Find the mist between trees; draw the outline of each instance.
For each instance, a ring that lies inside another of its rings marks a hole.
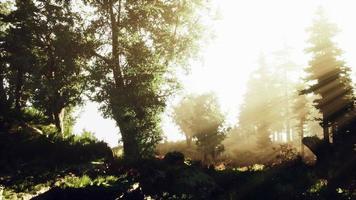
[[[138,3],[127,1],[109,1],[105,3],[98,1],[83,1],[81,7],[70,2],[29,1],[8,1],[1,4],[2,13],[1,28],[1,91],[2,128],[10,128],[14,117],[21,117],[27,114],[39,116],[42,124],[54,124],[57,132],[63,136],[70,135],[73,124],[72,110],[83,103],[84,96],[100,103],[103,115],[114,119],[119,127],[123,144],[124,156],[133,160],[152,155],[156,145],[162,138],[160,119],[168,97],[176,91],[179,85],[174,75],[175,67],[186,66],[188,59],[196,55],[204,28],[204,24],[197,21],[208,7],[201,1],[161,3]],[[262,156],[262,152],[268,155],[274,153],[265,150],[280,144],[289,144],[303,155],[305,149],[301,140],[307,136],[318,136],[328,143],[336,143],[338,136],[351,131],[355,116],[353,86],[350,76],[351,69],[340,58],[341,52],[332,40],[338,30],[335,25],[329,22],[321,7],[317,13],[313,24],[309,29],[309,45],[305,51],[312,56],[308,67],[298,66],[292,58],[293,49],[288,46],[273,54],[274,63],[267,63],[263,52],[258,59],[258,67],[250,76],[237,124],[231,127],[224,126],[224,113],[221,112],[214,94],[193,94],[184,98],[174,109],[173,118],[186,137],[188,147],[195,143],[206,161],[210,156],[214,161],[220,153],[232,157],[246,153],[252,153],[266,162],[272,156]],[[83,17],[92,15],[88,20]]]
[[[318,9],[312,25],[308,30],[309,38],[305,53],[311,55],[308,66],[298,66],[291,56],[293,49],[288,46],[273,54],[274,63],[267,63],[263,52],[258,59],[258,67],[250,76],[237,124],[228,127],[225,122],[225,115],[221,110],[215,94],[211,93],[186,95],[173,109],[172,118],[186,137],[186,141],[174,143],[162,143],[161,117],[167,103],[167,99],[181,88],[176,75],[178,69],[187,69],[191,60],[198,55],[199,51],[207,37],[208,28],[202,19],[207,16],[212,17],[209,5],[204,0],[174,1],[89,0],[77,1],[18,0],[14,1],[2,1],[0,5],[0,131],[5,134],[30,133],[39,143],[57,154],[61,145],[69,152],[75,152],[79,155],[87,154],[80,159],[87,161],[98,154],[107,158],[109,164],[116,165],[105,144],[97,142],[91,133],[85,131],[81,136],[73,136],[72,129],[74,122],[73,110],[82,105],[84,97],[99,103],[102,116],[114,119],[120,130],[123,160],[127,163],[135,163],[148,159],[160,158],[167,153],[166,159],[168,164],[184,162],[184,156],[178,152],[167,154],[172,151],[181,151],[189,160],[202,160],[202,166],[246,166],[257,164],[273,166],[301,158],[306,162],[324,166],[333,166],[354,158],[355,150],[356,115],[354,85],[351,80],[351,69],[341,58],[342,52],[332,40],[337,33],[337,26],[330,22],[322,8]],[[122,180],[110,177],[109,180]],[[95,152],[96,148],[103,150]]]

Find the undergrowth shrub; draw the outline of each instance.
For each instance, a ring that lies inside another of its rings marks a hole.
[[[72,136],[65,138],[60,137],[55,134],[44,135],[27,133],[25,132],[19,132],[17,133],[0,133],[0,169],[15,170],[21,168],[33,166],[35,165],[51,167],[82,163],[97,159],[105,158],[104,159],[112,158],[112,154],[111,150],[106,143],[97,141],[87,137],[86,135],[82,136]]]
[[[183,164],[184,162],[184,154],[180,152],[176,151],[172,151],[174,152],[169,152],[164,156],[164,160],[168,163],[173,164]]]

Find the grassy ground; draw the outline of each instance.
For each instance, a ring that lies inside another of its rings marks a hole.
[[[113,157],[110,150],[105,144],[94,141],[79,142],[80,140],[71,138],[61,139],[40,135],[20,133],[0,133],[0,184],[4,187],[2,195],[5,199],[114,199],[355,199],[356,193],[355,172],[347,168],[347,176],[338,177],[337,181],[329,180],[318,166],[308,166],[299,159],[290,160],[273,166],[255,165],[239,168],[218,169],[213,166],[204,166],[198,161],[185,160],[179,153],[169,154],[163,159],[149,159],[134,163],[128,164],[124,161]],[[329,174],[334,170],[327,170]]]

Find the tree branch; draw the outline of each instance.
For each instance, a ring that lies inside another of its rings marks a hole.
[[[93,55],[99,58],[105,62],[109,65],[111,64],[111,60],[107,58],[106,57],[101,55],[98,53],[94,51],[93,52],[92,51]]]

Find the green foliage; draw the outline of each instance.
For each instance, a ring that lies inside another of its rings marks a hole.
[[[101,103],[104,114],[116,120],[121,132],[125,154],[134,160],[138,158],[153,155],[155,144],[161,140],[162,131],[160,125],[161,117],[167,98],[175,91],[179,85],[174,74],[177,66],[186,64],[190,58],[196,54],[203,29],[203,23],[197,23],[202,16],[202,12],[199,8],[205,9],[205,3],[201,0],[196,0],[183,3],[178,1],[172,2],[161,1],[153,2],[120,1],[116,0],[103,2],[93,1],[83,1],[96,10],[96,17],[85,20],[74,10],[73,1],[64,1],[27,0],[16,1],[11,9],[7,2],[1,3],[2,12],[0,17],[1,33],[1,51],[0,86],[1,109],[5,111],[0,118],[0,129],[5,125],[3,118],[9,117],[6,113],[14,110],[21,115],[24,108],[30,107],[41,112],[46,118],[43,123],[53,123],[59,132],[66,136],[70,135],[74,120],[70,114],[72,108],[81,103],[83,92],[90,86],[93,93],[92,98]],[[89,62],[94,54],[96,59]],[[112,47],[110,52],[108,47],[108,43]]]
[[[72,136],[65,138],[58,135],[55,127],[51,126],[42,126],[41,130],[52,129],[53,133],[47,133],[41,134],[24,129],[20,132],[12,133],[0,133],[0,185],[5,185],[4,196],[9,199],[22,199],[36,194],[41,191],[43,192],[53,185],[60,177],[65,176],[68,172],[72,173],[74,168],[78,169],[73,171],[77,173],[92,171],[95,166],[94,164],[88,165],[87,163],[91,161],[101,159],[101,160],[112,159],[112,153],[110,148],[105,143],[96,141],[90,133],[83,134],[83,136]],[[105,176],[101,177],[91,180],[93,185],[102,186],[106,186],[116,181],[115,177]],[[79,183],[85,186],[85,177]],[[106,169],[106,167],[100,167],[101,168]]]
[[[59,199],[68,198],[79,193],[81,198],[104,199],[138,199],[145,197],[161,199],[350,199],[355,196],[354,163],[354,138],[353,134],[355,123],[354,98],[349,74],[350,70],[340,58],[341,53],[332,40],[338,30],[320,12],[318,18],[310,29],[310,46],[308,50],[313,56],[308,70],[310,85],[303,93],[314,93],[322,97],[314,102],[323,115],[323,127],[333,127],[334,132],[346,133],[342,140],[335,134],[335,152],[331,155],[327,149],[316,145],[321,142],[315,138],[306,139],[312,150],[335,159],[323,170],[318,166],[314,168],[304,165],[291,145],[283,145],[272,151],[269,135],[286,127],[289,134],[289,105],[283,108],[277,107],[286,97],[288,105],[288,94],[290,87],[284,86],[287,95],[282,94],[281,80],[273,78],[262,56],[258,68],[250,79],[246,96],[246,102],[241,108],[238,131],[242,136],[256,139],[256,149],[248,144],[248,151],[238,151],[239,158],[256,163],[262,161],[260,155],[270,158],[277,154],[278,165],[266,165],[256,164],[246,167],[216,171],[213,166],[205,167],[198,161],[184,160],[184,155],[177,150],[193,155],[200,151],[208,164],[209,155],[213,161],[225,149],[221,143],[228,130],[224,129],[224,117],[213,94],[189,95],[175,108],[174,119],[187,137],[187,141],[194,140],[196,145],[171,144],[176,150],[166,154],[163,160],[150,159],[140,160],[140,158],[152,158],[155,146],[161,139],[161,115],[165,108],[168,97],[180,87],[175,73],[179,67],[186,67],[190,58],[196,56],[204,30],[203,18],[207,7],[204,0],[178,1],[112,0],[108,1],[82,0],[94,9],[95,14],[85,19],[74,10],[76,1],[44,0],[0,1],[0,185],[6,186],[1,196],[7,199],[22,199],[54,186],[47,194]],[[72,130],[75,120],[73,109],[83,101],[83,94],[88,88],[92,91],[91,99],[101,103],[104,115],[116,121],[121,133],[125,158],[137,162],[114,161],[111,149],[104,143],[97,140],[93,133],[85,130],[79,135],[73,135]],[[295,102],[298,120],[305,121],[308,110],[298,108],[307,108],[309,100],[301,96]],[[162,145],[161,153],[171,149]],[[302,122],[299,128],[303,130]]]
[[[324,179],[320,179],[316,181],[314,185],[312,185],[308,192],[312,193],[316,193],[321,191],[324,188],[325,189],[327,185],[328,181]]]
[[[34,133],[19,132],[15,134],[4,133],[0,133],[0,142],[1,146],[0,153],[1,157],[0,162],[0,168],[4,171],[12,171],[12,168],[24,170],[28,166],[45,167],[52,168],[50,167],[64,166],[68,164],[77,164],[90,161],[94,159],[105,158],[112,159],[112,154],[111,150],[106,143],[96,141],[86,136],[82,137],[78,136],[76,137],[72,136],[64,139],[56,134],[48,135],[41,135]]]
[[[69,107],[64,111],[63,124],[64,129],[63,132],[63,136],[66,137],[71,136],[69,135],[73,134],[73,128],[76,122],[78,116],[74,116],[74,109],[73,107]]]
[[[184,199],[205,199],[213,196],[218,186],[216,185],[214,180],[202,169],[194,166],[188,166],[183,163],[170,163],[163,160],[143,160],[133,168],[138,171],[138,176],[137,178],[144,194],[149,195],[156,199],[176,199],[181,196]]]
[[[118,158],[122,158],[123,156],[123,150],[122,146],[116,146],[118,147],[113,147],[112,149],[114,157]]]
[[[88,53],[88,48],[91,44],[86,41],[87,38],[78,26],[81,20],[79,16],[71,10],[70,4],[65,3],[61,4],[45,1],[40,1],[41,9],[38,14],[47,20],[38,21],[39,34],[46,38],[39,41],[38,49],[36,49],[37,59],[39,66],[33,74],[33,104],[44,112],[53,123],[55,123],[60,132],[63,132],[63,116],[60,116],[65,108],[78,105],[82,102],[82,95],[87,85],[86,81],[86,77],[83,72],[84,68],[87,64],[87,60],[90,56]],[[46,35],[52,35],[52,37],[46,37]],[[44,50],[43,46],[47,46]]]
[[[30,88],[29,87],[29,76],[25,76],[34,68],[34,58],[33,51],[34,43],[32,43],[33,35],[31,34],[33,26],[33,22],[35,19],[35,15],[36,9],[34,5],[31,1],[17,1],[16,4],[17,9],[10,12],[6,15],[1,15],[1,23],[8,25],[8,30],[1,36],[1,47],[2,51],[1,56],[1,93],[3,108],[9,109],[10,108],[14,108],[18,112],[24,105],[29,97]]]
[[[102,104],[102,109],[105,116],[112,117],[120,128],[124,151],[124,156],[129,159],[135,160],[141,157],[151,156],[157,143],[161,138],[162,131],[160,125],[161,117],[167,98],[177,89],[178,85],[175,75],[176,67],[185,63],[195,54],[199,46],[199,41],[203,30],[200,21],[202,9],[205,9],[205,3],[201,0],[187,1],[183,2],[177,1],[125,1],[117,0],[100,3],[96,1],[86,1],[94,7],[97,18],[92,21],[90,29],[101,35],[98,39],[100,46],[94,50],[97,57],[96,62],[90,70],[93,82],[91,83],[94,99]],[[106,53],[99,49],[110,50]]]
[[[65,188],[67,187],[74,188],[83,188],[89,186],[97,186],[108,187],[113,185],[117,183],[119,179],[119,177],[111,176],[100,176],[93,178],[92,178],[87,175],[84,175],[80,177],[74,176],[66,176],[61,180],[54,185]],[[120,179],[124,178],[125,177],[121,177]]]
[[[64,187],[72,187],[76,188],[81,187],[85,187],[91,184],[91,180],[89,176],[85,175],[81,177],[65,177],[63,181],[64,181]]]
[[[100,186],[105,186],[107,187],[112,185],[117,184],[118,180],[121,179],[125,179],[128,177],[124,176],[119,177],[111,176],[100,176],[96,177],[93,181],[93,185]]]
[[[30,0],[24,1],[16,1],[13,9],[8,14],[2,13],[1,18],[1,22],[9,26],[8,30],[1,38],[1,48],[4,53],[1,54],[1,75],[0,80],[1,86],[0,90],[2,102],[2,107],[8,110],[14,109],[18,112],[29,105],[35,109],[40,111],[47,117],[47,121],[55,124],[59,132],[67,134],[72,131],[63,129],[63,110],[77,105],[82,102],[82,95],[87,86],[86,81],[86,76],[83,71],[90,57],[88,50],[92,44],[84,34],[81,28],[81,20],[78,14],[72,11],[71,3],[58,1]]]
[[[39,184],[34,186],[29,189],[23,189],[22,192],[18,192],[14,190],[6,188],[4,190],[2,196],[4,199],[19,200],[20,200],[32,197],[30,196],[35,196],[39,194],[44,190],[48,189],[49,187],[49,183],[47,184]],[[26,188],[25,186],[22,187]],[[0,194],[1,196],[1,191]]]
[[[201,151],[204,157],[204,161],[207,161],[209,155],[213,161],[216,156],[225,149],[221,143],[224,138],[227,131],[223,129],[224,117],[221,111],[217,101],[217,97],[211,93],[207,94],[199,95],[196,96],[192,95],[188,96],[181,101],[174,109],[173,117],[175,122],[186,135],[188,139],[191,138],[195,138],[198,149]]]
[[[51,138],[58,137],[57,130],[57,129],[54,125],[50,124],[51,125],[43,125],[39,127],[42,132],[48,137]]]
[[[24,121],[29,122],[35,124],[46,124],[47,120],[46,121],[46,117],[42,112],[37,109],[33,107],[26,107],[23,111],[22,116],[23,114]],[[19,117],[20,119],[20,116]]]
[[[93,132],[88,131],[84,129],[80,135],[78,135],[74,136],[74,141],[85,145],[86,144],[88,144],[98,142],[98,141]]]

